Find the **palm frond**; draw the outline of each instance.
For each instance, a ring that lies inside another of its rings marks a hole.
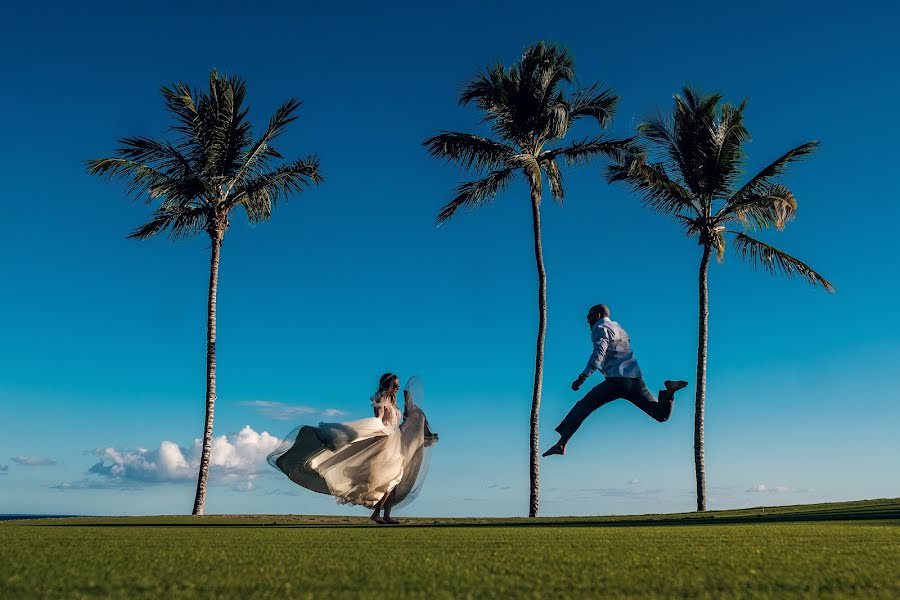
[[[691,237],[698,236],[703,229],[703,225],[706,221],[700,216],[693,216],[680,214],[676,214],[672,216],[677,222],[681,224],[684,229],[684,232],[687,237]]]
[[[208,92],[198,94],[197,109],[204,137],[197,145],[199,152],[205,159],[202,170],[205,176],[218,184],[223,183],[226,176],[239,168],[239,160],[245,149],[251,142],[249,122],[246,120],[247,108],[243,106],[246,90],[246,83],[240,77],[221,75],[214,69],[209,76]]]
[[[171,144],[157,141],[146,137],[133,137],[119,140],[120,146],[116,151],[116,156],[86,161],[87,173],[107,178],[107,179],[125,181],[127,194],[137,198],[146,193],[148,201],[163,196],[184,201],[197,197],[210,190],[208,184],[196,175],[190,162]]]
[[[322,182],[324,177],[320,170],[318,157],[310,156],[305,159],[298,160],[252,178],[237,188],[228,202],[228,207],[240,205],[244,207],[251,222],[256,223],[266,220],[271,214],[272,209],[279,199],[286,198],[293,193],[299,194],[308,187]]]
[[[773,274],[779,274],[789,277],[798,276],[814,285],[820,285],[830,292],[835,292],[832,284],[810,267],[801,261],[774,247],[740,232],[733,232],[735,247],[742,258],[755,267],[759,267]]]
[[[182,82],[177,82],[168,86],[162,86],[161,90],[166,108],[176,118],[176,123],[172,129],[195,140],[199,140],[203,137],[200,127],[202,123],[197,110],[192,91],[188,85]]]
[[[726,249],[726,241],[722,231],[718,229],[713,235],[713,245],[716,251],[716,258],[718,263],[723,263]]]
[[[180,184],[182,180],[175,179],[160,171],[144,164],[121,158],[112,157],[100,159],[93,159],[86,161],[88,174],[107,178],[111,180],[120,180],[125,182],[126,193],[136,198],[146,195],[144,200],[148,203],[155,199],[169,194],[181,196]]]
[[[676,152],[669,152],[673,156],[677,155],[679,160],[679,173],[688,189],[699,199],[709,199],[715,196],[718,178],[714,167],[716,163],[711,159],[718,153],[719,147],[716,138],[717,107],[722,97],[719,93],[706,94],[696,89],[685,87],[680,95],[675,95],[675,106],[672,121],[671,138]]]
[[[549,183],[552,196],[562,206],[564,199],[564,192],[562,176],[556,161],[551,158],[540,162],[546,174]]]
[[[819,141],[812,141],[791,149],[761,170],[727,200],[726,207],[736,204],[753,195],[759,195],[772,184],[774,179],[783,174],[791,163],[800,160],[814,152],[819,146]]]
[[[750,138],[749,132],[744,125],[743,112],[747,103],[745,99],[740,105],[736,106],[727,103],[722,105],[711,126],[712,147],[716,153],[709,156],[706,162],[705,169],[707,176],[709,190],[714,196],[719,197],[730,193],[737,177],[741,172],[745,156],[743,146]]]
[[[557,100],[548,106],[544,120],[546,125],[540,138],[549,140],[560,139],[567,134],[570,123],[568,107],[560,95]]]
[[[147,239],[168,230],[171,238],[180,239],[195,235],[208,228],[209,224],[208,218],[209,208],[197,205],[181,205],[169,202],[163,202],[155,211],[150,221],[132,231],[127,237],[131,239]]]
[[[676,215],[686,212],[692,215],[702,216],[703,212],[699,202],[694,198],[690,191],[671,179],[665,168],[662,164],[647,164],[644,155],[622,162],[613,163],[608,167],[606,176],[608,183],[623,182],[630,186],[636,193],[640,194],[645,205],[663,214]]]
[[[496,62],[488,67],[484,72],[478,75],[464,86],[459,99],[460,106],[474,102],[481,108],[486,110],[496,105],[501,105],[505,103],[505,91],[503,83],[506,74],[502,63]]]
[[[272,142],[282,135],[289,124],[298,119],[296,112],[303,103],[297,99],[293,98],[284,102],[272,115],[265,131],[245,153],[241,160],[241,166],[231,178],[228,187],[229,191],[242,182],[248,176],[260,173],[269,167],[269,158],[282,158],[275,148],[271,146]]]
[[[541,154],[540,159],[548,158],[552,159],[563,158],[568,166],[580,166],[588,164],[598,157],[605,156],[616,162],[626,162],[636,157],[639,153],[639,149],[635,142],[634,138],[618,139],[607,139],[600,137],[594,137],[576,141],[564,147],[546,151]]]
[[[758,191],[738,201],[724,205],[714,219],[718,222],[724,222],[730,219],[737,219],[746,227],[760,229],[772,227],[781,230],[785,227],[786,223],[795,217],[797,205],[793,195],[788,188],[779,184],[769,184],[765,186],[757,186]]]
[[[602,88],[601,83],[596,83],[587,88],[576,91],[570,99],[568,108],[570,121],[574,121],[582,117],[589,116],[595,118],[601,127],[606,127],[613,117],[619,98],[612,90]]]
[[[442,208],[436,219],[436,224],[440,225],[452,217],[459,208],[465,206],[470,208],[479,206],[491,201],[508,186],[515,172],[515,168],[507,168],[492,172],[487,177],[474,181],[464,183],[458,186],[456,197]]]
[[[459,163],[463,168],[479,170],[493,169],[503,166],[516,153],[514,149],[500,142],[472,134],[455,132],[445,132],[424,140],[423,145],[427,148],[430,155],[437,158],[442,158]]]

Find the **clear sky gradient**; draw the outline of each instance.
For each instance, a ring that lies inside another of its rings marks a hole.
[[[206,512],[363,513],[297,487],[260,461],[255,432],[280,437],[296,425],[342,411],[347,419],[365,416],[379,375],[388,370],[424,378],[428,419],[441,435],[423,494],[405,515],[514,515],[527,513],[528,424],[536,318],[536,289],[527,189],[516,184],[491,207],[459,214],[439,229],[432,220],[462,174],[427,155],[420,142],[440,130],[484,131],[474,110],[456,104],[461,85],[492,60],[515,61],[526,45],[541,39],[563,43],[573,53],[581,83],[606,82],[623,98],[609,134],[628,136],[642,118],[670,107],[672,94],[687,82],[748,103],[749,170],[754,171],[795,145],[818,138],[822,150],[791,170],[786,180],[799,200],[799,217],[783,232],[762,236],[813,265],[836,285],[836,295],[754,271],[733,254],[711,267],[707,461],[711,508],[900,496],[898,250],[893,229],[900,218],[898,79],[897,3],[853,3],[527,3],[323,3],[21,3],[0,24],[3,120],[0,277],[0,512],[123,514],[189,513],[194,483],[159,473],[164,456],[186,455],[202,432],[208,241],[126,240],[124,236],[150,214],[148,207],[128,201],[120,186],[86,176],[83,160],[110,154],[121,135],[166,135],[159,85],[181,80],[202,86],[211,67],[246,77],[252,119],[259,130],[283,99],[302,98],[301,116],[277,146],[287,158],[318,154],[327,182],[277,208],[270,222],[254,227],[237,217],[225,240],[220,271],[217,435],[224,435],[235,460],[211,486]],[[623,401],[597,411],[573,440],[567,457],[542,461],[542,514],[638,513],[689,510],[694,507],[692,438],[699,247],[667,218],[649,213],[627,189],[604,184],[601,162],[566,174],[566,206],[543,203],[544,249],[549,281],[549,320],[541,424],[542,447],[554,441],[553,428],[580,396],[568,388],[590,353],[584,310],[603,301],[629,332],[649,386],[656,390],[664,378],[687,378],[670,423],[659,425]],[[145,458],[114,477],[112,456]],[[582,123],[570,136],[591,135],[597,125]]]

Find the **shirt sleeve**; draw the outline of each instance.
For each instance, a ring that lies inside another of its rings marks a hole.
[[[609,341],[607,330],[603,327],[599,327],[592,332],[593,350],[589,358],[587,365],[582,374],[586,377],[590,376],[595,371],[600,369],[606,353]]]

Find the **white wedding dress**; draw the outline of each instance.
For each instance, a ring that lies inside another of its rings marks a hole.
[[[391,491],[395,491],[394,502],[406,504],[413,499],[421,486],[426,471],[428,455],[426,451],[438,438],[429,429],[423,411],[415,404],[414,396],[421,397],[420,386],[416,380],[411,380],[404,392],[404,419],[401,425],[401,413],[393,402],[377,395],[372,397],[372,409],[384,408],[384,418],[372,417],[344,423],[320,423],[318,427],[302,426],[295,429],[268,457],[269,464],[281,471],[297,484],[313,491],[334,496],[338,502],[372,507]]]

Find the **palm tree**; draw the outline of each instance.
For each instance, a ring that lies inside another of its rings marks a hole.
[[[708,94],[686,87],[681,95],[676,95],[673,118],[659,116],[639,125],[638,130],[645,152],[610,165],[607,178],[609,182],[623,181],[644,198],[644,203],[653,210],[673,217],[702,248],[699,275],[699,318],[694,447],[698,511],[706,511],[706,490],[704,456],[704,420],[706,383],[708,316],[708,269],[712,252],[723,262],[727,235],[742,259],[771,273],[800,278],[833,292],[833,286],[811,267],[782,251],[747,234],[748,230],[774,228],[781,231],[796,214],[797,204],[792,192],[779,181],[789,164],[813,153],[818,142],[809,142],[787,151],[740,186],[738,184],[746,156],[742,145],[750,138],[743,119],[746,100],[738,106],[721,102],[721,94]]]
[[[89,160],[86,165],[90,174],[124,182],[128,193],[156,206],[151,219],[127,236],[133,239],[146,239],[166,231],[173,240],[206,233],[211,243],[208,303],[205,420],[202,449],[193,514],[202,515],[204,510],[216,395],[216,301],[220,252],[224,236],[229,227],[231,210],[241,206],[252,224],[268,220],[278,199],[323,181],[316,156],[276,165],[274,161],[283,158],[272,144],[297,117],[296,112],[302,103],[294,98],[286,101],[275,111],[261,137],[254,139],[244,103],[246,86],[240,77],[221,75],[215,69],[209,74],[209,91],[191,90],[184,82],[162,87],[163,102],[173,119],[171,141],[139,137],[122,138],[114,157]]]
[[[450,160],[475,173],[480,178],[460,184],[454,198],[440,210],[436,220],[439,225],[451,218],[460,207],[476,207],[491,202],[520,173],[529,185],[538,285],[538,303],[539,313],[530,425],[530,492],[529,515],[535,517],[538,511],[539,471],[538,422],[542,383],[544,344],[546,328],[546,277],[542,253],[540,214],[543,179],[547,179],[552,197],[561,204],[564,192],[560,162],[570,166],[583,165],[602,155],[623,159],[628,150],[630,140],[609,140],[602,137],[591,137],[565,145],[560,144],[572,123],[583,117],[593,117],[603,127],[611,121],[618,97],[598,83],[565,95],[563,88],[575,81],[574,62],[566,50],[541,42],[526,49],[519,61],[508,68],[499,62],[492,65],[465,86],[460,97],[460,105],[474,103],[483,115],[483,122],[490,124],[494,137],[490,138],[467,133],[445,132],[425,140],[424,144],[432,156]]]

